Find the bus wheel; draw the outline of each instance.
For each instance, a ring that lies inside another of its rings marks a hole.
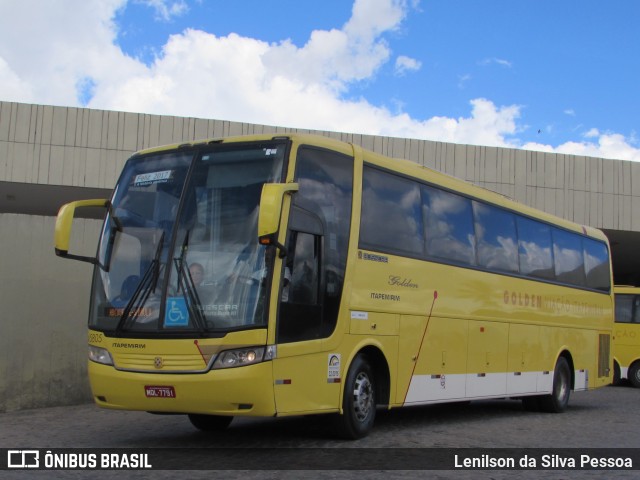
[[[554,370],[553,386],[552,393],[541,397],[540,402],[541,409],[546,412],[555,413],[562,413],[566,408],[569,401],[571,386],[571,374],[568,362],[564,357],[559,357]]]
[[[337,428],[339,436],[349,439],[358,439],[367,436],[373,427],[376,411],[376,405],[374,377],[372,368],[363,355],[357,355],[351,365],[347,377],[344,390],[343,407],[343,414],[337,417]]]
[[[229,426],[233,419],[234,418],[231,416],[205,415],[203,414],[189,414],[188,417],[193,426],[202,431],[220,431],[225,430]]]
[[[640,388],[640,361],[636,361],[628,368],[627,376],[629,380],[633,387]]]

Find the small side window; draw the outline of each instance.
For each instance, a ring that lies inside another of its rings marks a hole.
[[[636,302],[634,301],[635,297],[634,295],[620,294],[615,295],[615,322],[620,323],[632,323],[634,320],[634,307]]]

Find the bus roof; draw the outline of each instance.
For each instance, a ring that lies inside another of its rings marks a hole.
[[[437,171],[408,160],[385,156],[365,149],[358,145],[329,137],[312,134],[291,133],[267,134],[221,137],[167,145],[141,150],[135,155],[154,153],[209,144],[230,143],[258,141],[268,141],[280,139],[289,139],[298,144],[308,144],[320,147],[329,148],[350,155],[354,155],[354,148],[362,149],[365,162],[411,177],[449,189],[477,199],[515,211],[540,220],[608,242],[606,235],[597,228],[576,223],[526,205],[508,197],[442,172]]]

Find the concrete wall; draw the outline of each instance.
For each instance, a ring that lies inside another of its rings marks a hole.
[[[630,231],[640,231],[640,208],[640,163],[512,149],[463,145],[406,139],[292,129],[224,121],[0,102],[0,181],[38,184],[111,189],[126,159],[136,150],[158,145],[206,138],[246,134],[298,132],[317,133],[356,143],[366,148],[389,156],[411,160],[502,193],[524,203],[579,223],[597,227]]]
[[[92,267],[85,263],[66,261],[55,256],[53,252],[52,239],[55,217],[50,217],[0,213],[0,283],[0,303],[2,310],[0,317],[0,412],[27,408],[78,403],[90,399],[86,372],[87,354],[86,350],[87,338],[86,329],[90,283]],[[80,220],[74,223],[72,249],[94,255],[100,226],[99,220]]]
[[[86,325],[91,268],[88,264],[59,259],[53,254],[54,217],[64,192],[71,198],[85,198],[97,188],[105,195],[112,188],[126,159],[136,150],[157,145],[207,138],[246,134],[299,132],[318,133],[359,144],[365,148],[387,155],[411,160],[488,188],[535,207],[580,223],[613,230],[640,232],[640,163],[499,148],[462,145],[407,139],[290,129],[224,121],[0,102],[0,306],[0,411],[83,402],[90,399],[86,377]],[[79,220],[74,225],[73,251],[90,255],[95,252],[99,223],[95,220]],[[34,201],[41,204],[44,215],[25,215]]]

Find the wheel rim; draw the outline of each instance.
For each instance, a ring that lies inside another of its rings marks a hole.
[[[366,373],[360,372],[355,379],[353,396],[354,412],[358,421],[362,422],[367,419],[373,407],[373,393],[371,381]]]

